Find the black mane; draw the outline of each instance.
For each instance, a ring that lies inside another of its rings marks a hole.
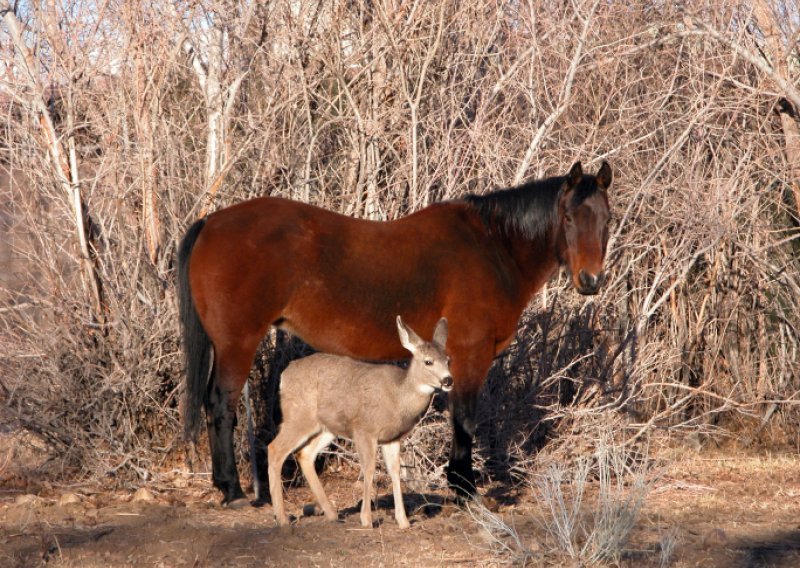
[[[509,234],[518,234],[530,240],[545,236],[556,220],[558,196],[562,187],[567,180],[566,176],[558,176],[529,182],[518,187],[503,189],[482,195],[472,194],[465,196],[464,200],[475,209],[488,227],[495,227]],[[597,191],[595,176],[584,175],[573,196],[572,205],[575,206]]]

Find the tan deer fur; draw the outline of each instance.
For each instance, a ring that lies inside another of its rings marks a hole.
[[[372,364],[344,357],[320,353],[292,362],[281,376],[280,403],[283,420],[278,434],[268,449],[270,493],[275,516],[279,526],[288,523],[282,492],[281,468],[289,454],[299,449],[298,461],[312,491],[328,520],[335,520],[339,517],[323,489],[314,467],[315,458],[337,435],[352,440],[360,459],[364,481],[363,498],[360,519],[363,526],[372,527],[371,495],[377,446],[381,444],[386,465],[392,480],[395,508],[395,517],[400,528],[409,528],[400,483],[400,441],[424,415],[436,389],[450,390],[452,383],[445,347],[448,323],[444,317],[437,323],[432,342],[425,342],[412,330],[404,325],[399,315],[396,322],[402,345],[413,354],[407,369],[385,364]]]

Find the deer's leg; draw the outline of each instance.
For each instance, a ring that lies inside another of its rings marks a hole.
[[[360,459],[364,481],[363,497],[360,518],[362,526],[372,528],[372,490],[373,480],[376,462],[377,442],[376,440],[364,435],[357,435],[354,440],[355,447]]]
[[[317,425],[312,422],[307,426],[302,426],[294,422],[286,420],[281,426],[278,434],[268,447],[268,474],[270,493],[274,515],[279,526],[286,526],[289,522],[285,507],[281,474],[282,466],[289,454],[311,437],[315,436]]]
[[[400,482],[400,441],[383,445],[382,448],[384,459],[392,481],[395,512],[395,517],[400,529],[404,529],[409,528],[410,524],[407,518],[404,506],[402,489]]]
[[[489,334],[482,343],[459,343],[458,332],[462,328],[454,323],[450,325],[453,332],[452,337],[448,339],[448,350],[451,355],[451,370],[454,381],[453,389],[449,394],[450,408],[453,431],[453,436],[447,473],[448,483],[460,500],[472,498],[476,493],[475,477],[472,465],[472,447],[477,425],[477,403],[479,394],[494,355],[494,340],[489,341]]]
[[[324,513],[327,520],[332,521],[338,520],[338,514],[328,498],[319,479],[315,469],[315,460],[320,451],[324,449],[332,442],[335,437],[331,432],[323,431],[314,438],[311,439],[306,446],[301,449],[298,456],[298,462],[311,490]]]
[[[268,446],[268,475],[270,495],[274,515],[279,526],[283,526],[287,525],[289,521],[285,511],[285,507],[281,474],[282,467],[285,460],[291,451],[285,449],[286,445],[280,440],[280,433]]]

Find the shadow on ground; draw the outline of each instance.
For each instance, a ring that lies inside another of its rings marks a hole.
[[[740,566],[744,568],[759,567],[800,566],[800,530],[775,532],[772,537],[765,539],[743,539],[733,546],[744,552],[745,556],[742,560]]]
[[[403,500],[407,513],[410,517],[421,515],[429,519],[448,512],[457,510],[456,500],[452,497],[429,493],[404,493]],[[373,511],[384,510],[388,519],[394,516],[394,499],[392,494],[378,496],[374,502]],[[361,509],[361,501],[352,506],[340,509],[339,513],[340,519],[347,519],[352,516],[358,517]]]

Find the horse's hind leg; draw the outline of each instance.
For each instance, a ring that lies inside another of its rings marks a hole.
[[[246,496],[241,487],[234,454],[233,432],[236,425],[236,412],[241,391],[247,379],[257,345],[250,349],[215,349],[214,369],[205,402],[210,447],[212,459],[212,478],[214,486],[223,491],[223,505],[235,506],[246,503]]]

